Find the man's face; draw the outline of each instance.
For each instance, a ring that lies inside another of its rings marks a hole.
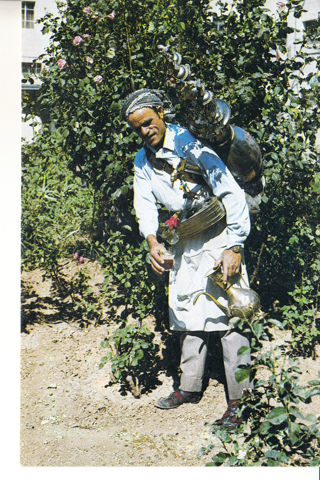
[[[163,118],[164,112],[162,107],[159,107],[157,112],[151,108],[147,107],[137,110],[129,115],[128,122],[132,129],[149,145],[153,147],[158,149],[162,147],[164,139],[166,128]]]

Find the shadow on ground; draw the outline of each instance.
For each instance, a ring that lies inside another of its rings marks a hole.
[[[162,305],[155,322],[155,332],[157,339],[158,351],[154,354],[146,356],[139,365],[138,377],[140,386],[140,394],[145,394],[157,388],[162,382],[158,379],[162,373],[172,378],[173,389],[177,389],[179,385],[180,342],[179,335],[169,332],[166,312]],[[52,324],[62,322],[77,324],[78,327],[86,327],[89,323],[84,321],[81,310],[76,311],[73,304],[68,297],[70,293],[66,287],[63,292],[63,298],[40,294],[28,283],[22,281],[21,287],[21,331],[29,334],[28,327],[41,323]],[[211,333],[209,341],[206,373],[204,380],[204,391],[208,385],[211,378],[225,385],[224,369],[221,354],[221,344],[218,335]],[[120,386],[120,391],[124,396],[129,392],[134,393],[130,376],[128,381],[124,381]]]

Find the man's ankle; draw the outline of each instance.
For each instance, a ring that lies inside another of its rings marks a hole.
[[[237,398],[239,399],[229,399],[228,403],[228,407],[233,408],[237,408],[239,406],[241,398]]]

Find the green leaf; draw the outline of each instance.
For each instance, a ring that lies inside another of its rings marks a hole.
[[[269,422],[265,421],[261,424],[260,428],[260,432],[262,435],[266,435],[268,432],[271,426],[271,424]]]
[[[251,368],[249,367],[247,368],[242,368],[237,370],[235,374],[236,379],[238,383],[241,383],[245,381],[250,379],[251,372]]]
[[[317,417],[315,415],[311,414],[307,414],[305,418],[308,421],[314,423],[317,421]]]
[[[275,407],[266,417],[268,421],[274,425],[278,425],[282,423],[287,420],[289,416],[285,408],[283,407]]]
[[[291,405],[289,408],[289,413],[295,417],[300,419],[305,420],[305,417],[300,411],[297,407]]]
[[[214,456],[212,460],[213,460],[213,465],[221,465],[225,462],[228,457],[228,455],[223,452],[219,452],[218,454]]]
[[[318,392],[313,393],[313,391],[311,390],[307,390],[306,388],[302,387],[297,387],[293,389],[294,393],[301,401],[305,403],[309,403],[311,402],[311,398],[314,394],[318,394]]]
[[[267,452],[266,450],[265,456],[268,458],[275,459],[279,459],[281,455],[280,452],[279,452],[275,450],[268,450]]]
[[[274,319],[269,319],[269,323],[273,324],[274,325],[280,329],[283,330],[284,328],[283,323],[278,320]]]
[[[139,359],[138,358],[134,358],[131,363],[133,367],[134,366],[137,366],[139,363]]]
[[[112,58],[115,57],[116,53],[115,48],[112,47],[107,51],[106,55],[108,58]]]
[[[320,381],[316,380],[312,380],[308,381],[308,384],[311,386],[318,386],[320,385]]]
[[[261,323],[254,322],[252,325],[252,329],[257,338],[260,338],[263,333],[264,327]]]
[[[292,440],[293,444],[299,439],[299,435],[301,431],[301,425],[297,423],[293,422],[291,422],[290,425],[289,434],[290,432],[290,439]]]
[[[244,346],[245,347],[241,347],[238,351],[237,353],[239,357],[240,356],[247,354],[250,354],[251,350],[250,347]]]

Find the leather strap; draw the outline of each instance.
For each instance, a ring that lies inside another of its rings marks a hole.
[[[157,158],[153,152],[148,149],[146,149],[147,158],[149,162],[154,168],[158,170],[168,172],[166,173],[171,174],[174,170],[172,166],[167,162],[161,159]]]
[[[163,171],[171,175],[174,169],[169,163],[164,160],[157,158],[153,152],[149,148],[145,148],[146,152],[147,158],[149,162],[154,168],[158,170]],[[182,180],[192,183],[205,186],[207,185],[202,175],[198,173],[192,171],[188,171],[188,169],[195,169],[198,167],[189,167],[187,166],[185,171],[181,175]]]

